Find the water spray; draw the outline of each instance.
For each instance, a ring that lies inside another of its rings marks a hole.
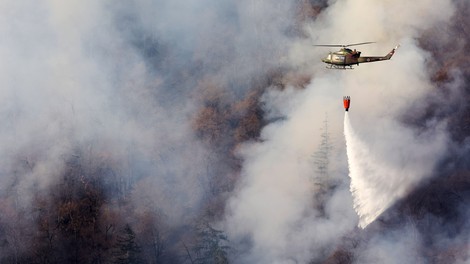
[[[350,188],[353,198],[353,205],[355,210],[359,217],[358,227],[364,228],[376,219],[382,213],[388,208],[393,201],[393,198],[387,195],[381,188],[387,180],[390,175],[392,170],[382,162],[376,158],[366,145],[355,133],[350,122],[348,109],[350,105],[350,97],[348,96],[343,98],[344,108],[345,106],[344,131],[348,159],[349,175],[351,179]]]

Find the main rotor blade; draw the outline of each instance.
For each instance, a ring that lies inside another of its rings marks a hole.
[[[362,42],[364,43],[359,43],[344,45],[343,47],[355,46],[360,45],[362,45],[374,43],[376,42]]]
[[[342,48],[352,46],[362,45],[374,43],[376,42],[362,42],[363,43],[346,44],[348,45],[340,44],[326,44],[314,45],[312,46],[327,47],[344,47]]]
[[[314,45],[312,46],[326,47],[346,47],[343,45],[337,45],[331,44],[333,45]]]

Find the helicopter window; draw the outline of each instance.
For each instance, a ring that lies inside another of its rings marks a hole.
[[[338,61],[344,61],[345,57],[346,56],[339,55],[335,55],[333,59],[333,60]]]
[[[330,53],[327,57],[328,60],[331,60],[331,55]]]

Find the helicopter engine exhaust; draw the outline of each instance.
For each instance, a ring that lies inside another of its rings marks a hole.
[[[344,96],[343,98],[343,102],[345,110],[346,111],[348,111],[350,106],[350,96]]]

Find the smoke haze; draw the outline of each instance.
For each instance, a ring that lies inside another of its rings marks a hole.
[[[422,32],[450,19],[455,9],[451,1],[444,1],[437,4],[424,1],[409,5],[400,1],[370,2],[346,1],[334,1],[311,24],[307,24],[305,28],[313,42],[293,46],[290,59],[298,60],[298,53],[313,54],[318,58],[327,52],[305,46],[309,44],[350,43],[377,40],[380,44],[361,47],[363,54],[383,55],[398,43],[403,44],[391,61],[357,67],[354,72],[327,72],[315,67],[311,82],[304,91],[284,91],[291,104],[286,103],[276,110],[285,120],[263,128],[262,136],[263,142],[246,145],[241,154],[245,160],[240,189],[230,203],[232,213],[227,224],[234,233],[244,235],[253,245],[248,260],[242,258],[240,262],[273,263],[306,263],[310,259],[325,259],[324,255],[333,254],[331,246],[350,233],[358,221],[348,208],[349,194],[345,192],[347,170],[341,164],[331,168],[329,177],[340,179],[340,183],[331,190],[325,203],[326,216],[316,208],[309,189],[309,176],[320,177],[311,159],[316,147],[320,146],[319,124],[310,120],[321,120],[322,113],[329,112],[329,124],[337,122],[334,117],[339,115],[342,95],[352,95],[351,115],[358,130],[355,136],[347,117],[345,124],[354,207],[359,215],[359,226],[364,228],[389,207],[410,193],[416,186],[432,176],[437,165],[447,151],[447,134],[444,123],[431,119],[423,131],[418,132],[400,123],[401,116],[411,107],[426,100],[426,94],[435,88],[430,80],[428,62],[430,54],[420,48],[416,40]],[[405,254],[405,261],[390,260],[394,263],[419,262],[419,256]],[[341,138],[340,130],[336,127],[330,131],[332,138]],[[399,245],[400,241],[385,239],[387,246]],[[322,226],[325,217],[335,230]],[[273,112],[271,102],[266,102],[266,112]],[[371,258],[361,260],[370,263],[382,262]],[[337,151],[346,151],[341,144],[336,144]],[[341,205],[333,203],[343,197]],[[299,235],[299,230],[307,236]],[[382,261],[388,257],[378,257]],[[276,107],[279,99],[275,98]]]
[[[468,248],[468,221],[462,220],[468,217],[468,137],[468,66],[460,56],[468,46],[468,4],[465,0],[379,1],[291,1],[141,0],[125,3],[110,1],[2,1],[0,5],[0,163],[0,263],[111,263],[122,256],[115,252],[124,236],[134,233],[140,259],[146,263],[235,263],[413,263],[451,256],[455,263],[465,263],[469,257],[461,248]],[[384,55],[398,44],[402,45],[390,61],[356,66],[354,71],[327,71],[320,60],[330,51],[311,44],[345,44],[376,40],[374,45],[355,47],[365,55]],[[443,195],[453,218],[440,226],[444,218],[426,196],[428,187],[439,194],[437,186],[446,186],[452,184]],[[343,120],[341,96],[352,96],[351,117]],[[425,227],[436,231],[425,236]]]

